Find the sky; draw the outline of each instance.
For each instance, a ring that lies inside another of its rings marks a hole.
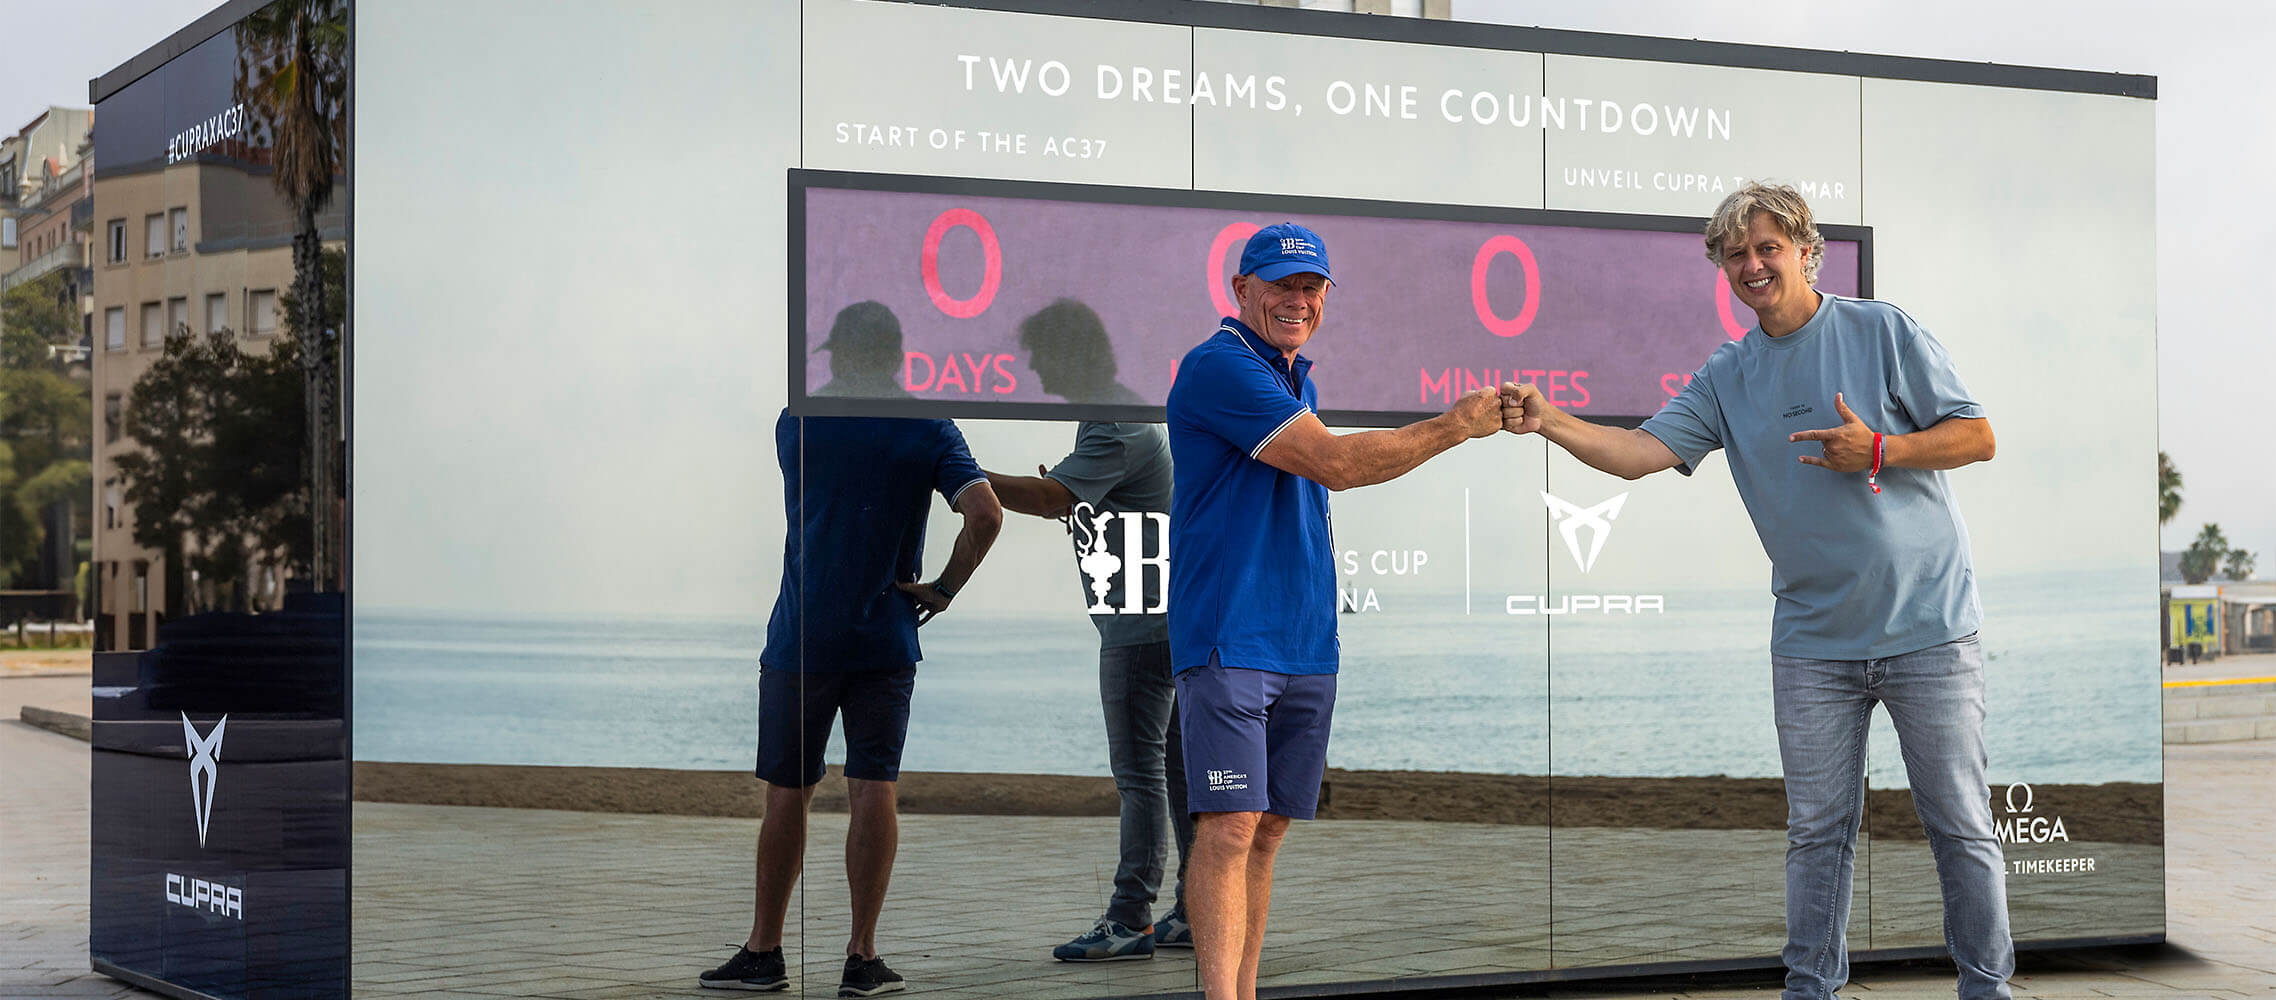
[[[2276,462],[2270,462],[2269,436],[2251,427],[2259,397],[2252,386],[2276,354],[2235,288],[2258,289],[2276,259],[2276,214],[2256,208],[2257,179],[2276,173],[2276,137],[2254,127],[2276,88],[2255,72],[2255,59],[2276,37],[2276,15],[2197,0],[2182,0],[2156,20],[2115,4],[2020,1],[1996,6],[1940,0],[1806,5],[1779,0],[1745,4],[1633,0],[1616,5],[1553,4],[1531,0],[1456,0],[1457,18],[1588,30],[2148,74],[2158,76],[2158,230],[2108,252],[2138,262],[2141,280],[2158,283],[2159,371],[2077,390],[2078,434],[2091,434],[2115,421],[2156,421],[2161,444],[2183,470],[2185,504],[2163,536],[2166,549],[2180,548],[2208,521],[2221,523],[2231,541],[2256,553],[2263,577],[2276,571]],[[85,105],[86,82],[200,16],[212,0],[126,0],[61,7],[0,0],[7,23],[41,23],[51,42],[0,59],[0,118],[16,128],[50,104]],[[698,513],[696,524],[737,526],[688,542],[752,551],[775,529],[743,524],[733,509]],[[1000,445],[1007,453],[1049,449],[1048,433],[1018,427]],[[734,493],[764,486],[740,472],[719,477]],[[483,131],[468,124],[461,148],[476,160]],[[502,519],[507,524],[568,512],[545,509]],[[725,382],[713,388],[716,403],[742,391]],[[1952,280],[1999,283],[1999,274],[1969,274]],[[656,133],[636,129],[623,140],[635,146]],[[753,450],[766,448],[763,425],[751,433]],[[596,361],[622,377],[626,369],[612,357]],[[771,568],[751,565],[745,570],[758,584]],[[595,176],[582,191],[599,190],[613,179]],[[533,606],[556,606],[557,599],[532,594]],[[551,496],[578,497],[577,490],[547,489]],[[2146,492],[2153,471],[2145,466],[2139,476]]]

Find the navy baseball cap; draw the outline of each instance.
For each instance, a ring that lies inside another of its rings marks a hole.
[[[1307,272],[1319,274],[1333,282],[1324,241],[1312,230],[1292,222],[1286,222],[1262,228],[1247,241],[1239,266],[1238,274],[1251,274],[1267,281],[1276,281],[1291,274]]]

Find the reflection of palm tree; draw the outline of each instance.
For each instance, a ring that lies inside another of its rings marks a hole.
[[[2183,484],[2182,475],[2162,449],[2159,453],[2158,488],[2158,509],[2160,526],[2168,523],[2176,514],[2182,502],[2180,490]]]
[[[278,0],[249,15],[239,26],[236,98],[247,106],[256,134],[250,138],[269,147],[274,168],[272,183],[296,214],[293,241],[294,288],[289,321],[300,340],[306,398],[310,513],[314,533],[310,568],[316,590],[332,589],[337,574],[333,517],[336,365],[332,331],[320,329],[324,309],[317,216],[330,201],[342,160],[346,126],[347,44],[346,4],[341,0]]]

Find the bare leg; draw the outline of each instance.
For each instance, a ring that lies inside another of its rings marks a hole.
[[[1205,996],[1213,1000],[1253,1000],[1258,959],[1269,901],[1273,862],[1289,823],[1287,817],[1251,812],[1199,814],[1196,821],[1194,844],[1189,862],[1187,913],[1192,927],[1198,970]]]
[[[846,846],[846,867],[852,903],[852,919],[847,954],[868,959],[877,958],[876,932],[897,852],[897,786],[895,782],[847,778],[851,813]]]
[[[1247,906],[1244,949],[1239,978],[1239,1000],[1255,1000],[1262,943],[1268,918],[1275,859],[1290,823],[1290,818],[1275,814],[1263,814],[1257,823],[1249,847],[1246,869]]]
[[[807,812],[815,787],[793,788],[769,783],[756,848],[756,884],[753,927],[744,947],[755,952],[780,948],[790,895],[801,872],[807,822]]]

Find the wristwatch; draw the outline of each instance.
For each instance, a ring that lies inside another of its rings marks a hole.
[[[957,596],[957,591],[945,583],[944,579],[937,578],[930,586],[943,596],[951,600]]]

